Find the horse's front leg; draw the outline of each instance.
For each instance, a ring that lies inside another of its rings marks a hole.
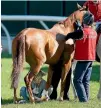
[[[62,101],[63,101],[64,92],[66,81],[66,77],[71,67],[71,60],[69,60],[68,63],[64,64],[62,69],[61,80],[61,87],[59,100]]]
[[[99,91],[97,97],[99,99],[101,99],[101,58],[100,61],[100,86]]]
[[[73,80],[74,76],[74,72],[76,65],[77,61],[76,60],[72,62],[71,71],[71,86],[73,91],[74,97],[75,100],[77,98],[77,94],[74,86]]]
[[[52,78],[53,74],[53,67],[51,66],[49,66],[47,78],[46,86],[45,91],[44,89],[42,95],[41,99],[44,100],[48,100],[49,98],[48,94],[48,90],[51,85]]]

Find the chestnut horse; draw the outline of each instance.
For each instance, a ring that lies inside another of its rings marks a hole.
[[[67,40],[68,38],[68,34],[72,32],[74,32],[75,28],[74,27],[74,23],[79,20],[82,25],[83,19],[84,21],[83,16],[88,13],[88,14],[92,14],[85,9],[87,8],[80,8],[72,14],[65,20],[54,25],[51,29],[47,30],[43,30],[34,28],[27,28],[21,31],[14,39],[12,43],[12,50],[13,64],[13,68],[11,76],[11,80],[12,80],[11,84],[11,88],[15,89],[14,90],[14,102],[17,103],[18,101],[16,92],[18,85],[19,75],[23,68],[24,59],[30,66],[30,70],[28,74],[24,78],[27,89],[29,94],[29,99],[31,103],[35,102],[31,87],[32,80],[34,79],[41,70],[41,68],[44,63],[49,64],[48,75],[46,87],[46,92],[51,83],[51,80],[53,72],[52,69],[55,64],[61,59],[62,59],[62,65],[61,83],[60,100],[64,100],[63,99],[64,88],[66,80],[66,76],[71,66],[71,61],[73,57],[74,49],[74,44],[73,40]]]

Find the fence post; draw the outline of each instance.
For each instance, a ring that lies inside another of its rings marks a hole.
[[[10,35],[8,31],[2,22],[1,21],[1,26],[5,33],[7,37],[8,43],[8,51],[10,55],[11,53],[11,40]]]

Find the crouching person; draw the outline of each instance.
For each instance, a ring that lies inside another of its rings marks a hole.
[[[37,76],[32,82],[32,87],[33,95],[35,99],[36,102],[41,102],[42,101],[41,97],[42,97],[43,90],[45,89],[46,83],[46,82],[42,77],[46,75],[46,73],[42,71],[40,71]],[[21,87],[20,92],[20,96],[24,99],[20,101],[18,102],[20,103],[25,103],[29,101],[29,95],[26,87]],[[52,85],[48,90],[48,98],[50,96],[53,90],[53,89]]]

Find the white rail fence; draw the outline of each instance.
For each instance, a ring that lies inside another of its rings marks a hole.
[[[53,21],[57,22],[65,19],[66,17],[52,16],[42,16],[38,15],[40,16],[37,16],[33,15],[35,16],[31,15],[26,15],[28,16],[22,15],[1,15],[1,21],[35,21],[39,21],[39,22],[45,29],[49,29],[47,25],[46,25],[44,21],[55,22]],[[8,51],[10,55],[11,53],[11,37],[9,32],[3,23],[1,22],[1,27],[5,33],[7,37],[8,45]]]

